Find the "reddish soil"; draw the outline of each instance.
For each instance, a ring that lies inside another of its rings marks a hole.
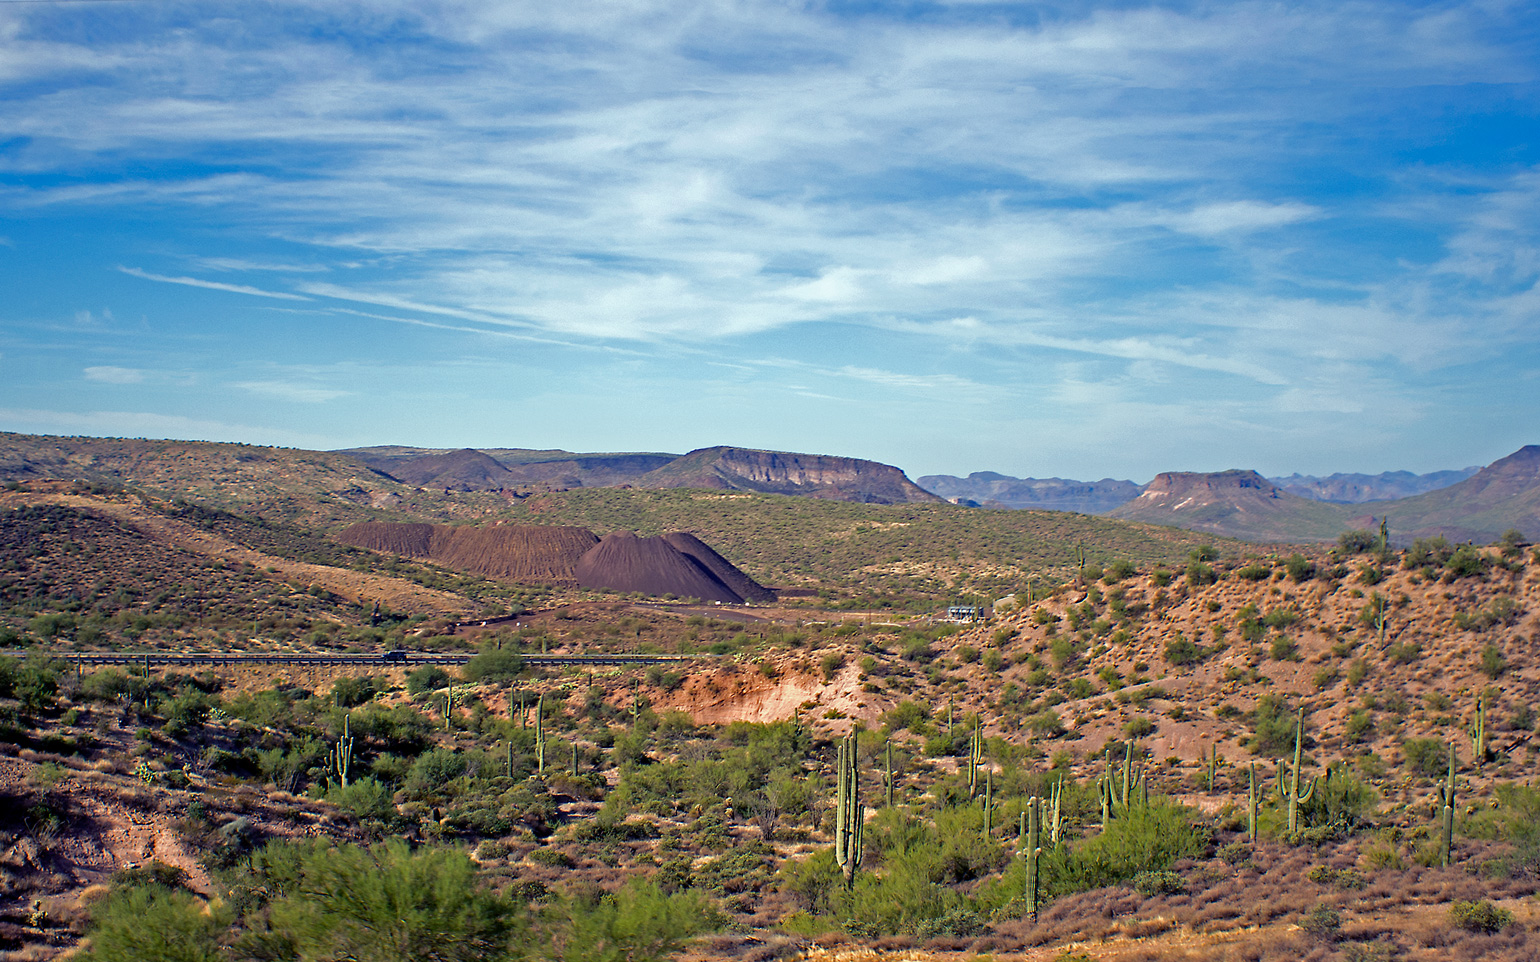
[[[76,494],[0,493],[0,509],[28,504],[54,504],[95,512],[131,526],[149,538],[226,564],[245,562],[265,570],[272,579],[318,586],[354,603],[377,600],[392,610],[411,614],[468,615],[473,612],[472,604],[459,595],[427,588],[404,579],[377,574],[290,560],[262,553],[181,520],[160,515],[131,500],[110,500]]]

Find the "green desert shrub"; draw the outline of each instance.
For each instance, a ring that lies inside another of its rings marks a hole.
[[[90,924],[90,947],[80,958],[100,962],[141,962],[152,959],[162,962],[215,962],[229,957],[224,944],[231,920],[229,911],[217,903],[206,906],[189,892],[159,884],[131,886],[117,890],[92,910]]]
[[[577,894],[560,897],[539,915],[538,924],[541,931],[541,956],[555,960],[594,960],[598,962],[655,962],[674,957],[692,937],[719,928],[724,919],[705,897],[694,891],[667,894],[649,880],[634,879],[618,892],[595,895]]]
[[[1514,922],[1514,916],[1510,911],[1494,905],[1488,899],[1472,901],[1457,900],[1450,906],[1449,915],[1451,923],[1467,931],[1491,933],[1499,931]]]
[[[1409,738],[1403,742],[1402,747],[1405,768],[1412,773],[1427,777],[1438,777],[1447,771],[1449,745],[1439,739],[1429,738]]]

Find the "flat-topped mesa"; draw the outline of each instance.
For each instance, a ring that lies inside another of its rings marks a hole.
[[[638,488],[703,488],[723,490],[744,490],[864,503],[891,504],[934,502],[944,500],[916,486],[900,469],[886,464],[854,458],[781,452],[721,446],[696,450],[667,465],[643,475],[634,482]]]
[[[1183,504],[1202,505],[1231,500],[1238,494],[1276,498],[1282,493],[1280,488],[1253,470],[1232,469],[1213,473],[1187,472],[1168,472],[1157,475],[1134,502],[1144,504],[1160,503],[1177,508]]]

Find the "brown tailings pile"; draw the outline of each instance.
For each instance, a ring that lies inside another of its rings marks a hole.
[[[731,603],[774,600],[775,594],[753,580],[693,535],[679,532],[645,539],[630,532],[617,532],[602,539],[582,527],[526,525],[456,526],[369,522],[350,526],[337,534],[337,539],[353,546],[426,560],[500,580],[572,585]]]
[[[767,602],[775,600],[775,594],[751,578],[694,535],[684,532],[673,532],[663,536],[668,543],[703,566],[729,589],[745,601]]]
[[[430,558],[432,537],[435,525],[423,523],[397,523],[365,522],[352,525],[337,534],[337,539],[347,544],[375,551],[395,554],[418,559]]]
[[[576,580],[574,570],[579,558],[600,539],[585,528],[569,526],[497,525],[485,527],[382,523],[368,522],[349,527],[336,535],[340,541],[367,549],[400,554],[499,579],[522,582],[570,584]]]
[[[705,564],[675,547],[667,537],[642,538],[630,532],[617,532],[607,536],[582,556],[577,565],[577,579],[580,586],[696,598],[727,603],[739,603],[746,600],[716,576]]]

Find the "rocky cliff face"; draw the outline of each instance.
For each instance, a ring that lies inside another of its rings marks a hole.
[[[1253,470],[1229,470],[1210,473],[1184,472],[1168,472],[1157,475],[1135,501],[1142,505],[1157,505],[1172,511],[1234,501],[1237,496],[1251,498],[1262,497],[1275,499],[1281,496],[1282,490]]]
[[[755,491],[867,503],[888,504],[942,501],[913,483],[898,467],[860,459],[726,447],[699,449],[635,480],[636,487],[655,488],[690,487]]]

